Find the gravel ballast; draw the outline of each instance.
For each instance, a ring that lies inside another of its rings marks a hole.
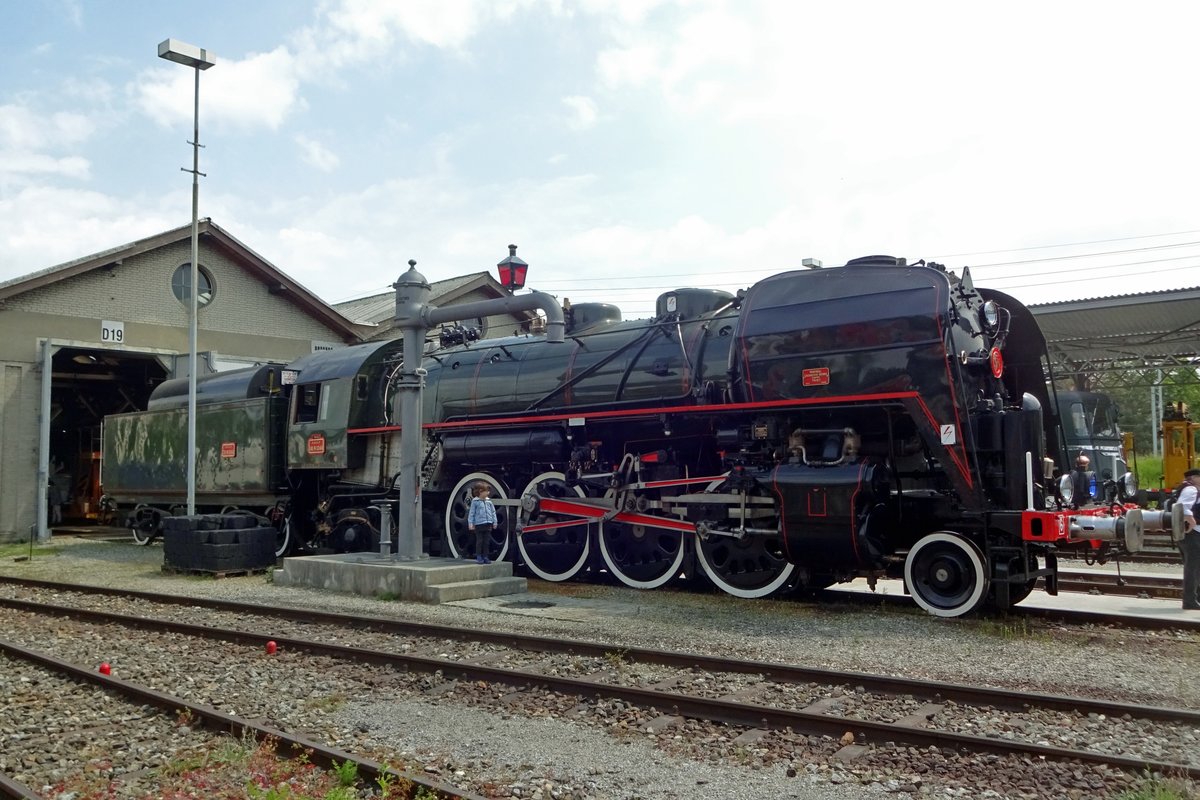
[[[161,548],[57,538],[58,555],[0,561],[0,574],[405,619],[605,642],[619,647],[659,647],[813,666],[1090,696],[1150,704],[1200,707],[1200,643],[1194,635],[1166,631],[1148,632],[1015,620],[939,620],[914,610],[854,605],[819,606],[785,601],[744,601],[722,595],[675,592],[638,592],[610,586],[533,584],[536,591],[519,599],[551,603],[542,615],[486,612],[466,605],[429,606],[274,586],[262,575],[217,580],[163,576]],[[486,775],[498,797],[697,798],[756,797],[841,798],[877,796],[1004,797],[1104,796],[1080,788],[1059,795],[1030,781],[978,786],[957,757],[923,778],[863,782],[852,766],[821,759],[819,743],[796,745],[797,760],[775,759],[718,740],[702,751],[691,747],[692,740],[721,734],[702,726],[657,735],[556,717],[536,718],[516,711],[501,714],[450,698],[422,702],[397,695],[397,699],[362,703],[351,697],[333,713],[329,723],[359,731],[362,743],[408,755],[442,780]]]

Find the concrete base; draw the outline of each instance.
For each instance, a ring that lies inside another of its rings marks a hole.
[[[386,596],[406,600],[438,604],[447,602],[527,592],[526,578],[512,577],[512,565],[509,561],[482,565],[471,561],[439,558],[428,558],[418,561],[395,561],[371,552],[284,558],[282,569],[274,572],[273,581],[276,585],[313,588],[372,596]]]

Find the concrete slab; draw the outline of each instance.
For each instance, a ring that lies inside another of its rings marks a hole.
[[[1064,609],[1094,612],[1140,618],[1178,622],[1181,627],[1191,628],[1200,623],[1200,611],[1182,609],[1180,601],[1172,599],[1140,598],[1111,595],[1093,595],[1063,592],[1056,596],[1047,595],[1040,587],[1016,607],[1053,610]],[[875,595],[904,595],[903,581],[898,580],[879,580]],[[831,591],[839,591],[872,594],[864,578],[847,583],[831,587]]]
[[[273,580],[276,585],[312,588],[371,596],[386,596],[406,600],[430,603],[524,593],[527,589],[526,579],[512,576],[512,563],[498,562],[484,565],[464,560],[433,558],[416,561],[394,561],[390,557],[367,553],[352,553],[284,558],[282,568],[274,573]]]
[[[485,611],[576,622],[598,621],[614,616],[637,616],[648,601],[642,602],[647,593],[638,594],[638,602],[627,602],[608,600],[563,597],[555,595],[528,593],[518,597],[489,597],[455,602],[449,604]]]

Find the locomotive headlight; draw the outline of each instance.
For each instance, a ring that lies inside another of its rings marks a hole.
[[[1133,498],[1136,494],[1138,490],[1138,482],[1136,476],[1131,472],[1126,472],[1122,477],[1118,485],[1122,500],[1128,500]]]
[[[998,328],[1000,314],[998,305],[993,300],[989,300],[984,303],[981,313],[981,320],[984,327],[988,332],[993,332]]]
[[[1074,498],[1074,494],[1071,477],[1067,474],[1060,477],[1058,486],[1060,495],[1066,504],[1071,504]]]

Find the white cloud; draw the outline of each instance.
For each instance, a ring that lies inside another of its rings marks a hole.
[[[290,113],[302,104],[299,94],[300,84],[293,55],[284,46],[267,53],[255,54],[240,60],[224,60],[217,54],[213,67],[202,72],[200,80],[200,119],[202,126],[207,122],[227,123],[238,127],[278,129]],[[135,101],[147,115],[164,125],[192,122],[194,112],[194,71],[178,65],[168,65],[143,72],[131,89]]]
[[[563,98],[563,103],[570,109],[571,113],[567,121],[568,126],[574,130],[584,130],[594,126],[598,117],[598,111],[596,102],[587,96],[570,96]]]
[[[90,162],[83,157],[73,156],[57,158],[43,154],[25,152],[0,150],[0,186],[7,179],[17,176],[56,175],[83,180],[90,176]]]
[[[466,44],[490,24],[511,18],[516,12],[538,4],[541,0],[403,0],[339,0],[327,4],[320,10],[317,22],[296,32],[291,39],[298,56],[299,69],[306,78],[323,79],[330,69],[366,63],[380,58],[403,59],[407,54],[396,45],[400,41],[469,55]],[[553,9],[557,4],[552,0],[546,2]]]
[[[306,163],[323,172],[331,172],[339,166],[340,160],[336,153],[330,150],[322,144],[304,135],[296,135],[295,140],[301,149],[301,157]]]
[[[175,215],[142,197],[117,198],[102,192],[31,187],[9,195],[0,195],[0,251],[5,255],[0,267],[1,281],[177,227],[186,214],[182,206]]]
[[[0,106],[0,149],[37,150],[75,144],[87,140],[96,128],[90,119],[81,114],[72,112],[59,112],[41,115],[26,107],[9,104]]]

